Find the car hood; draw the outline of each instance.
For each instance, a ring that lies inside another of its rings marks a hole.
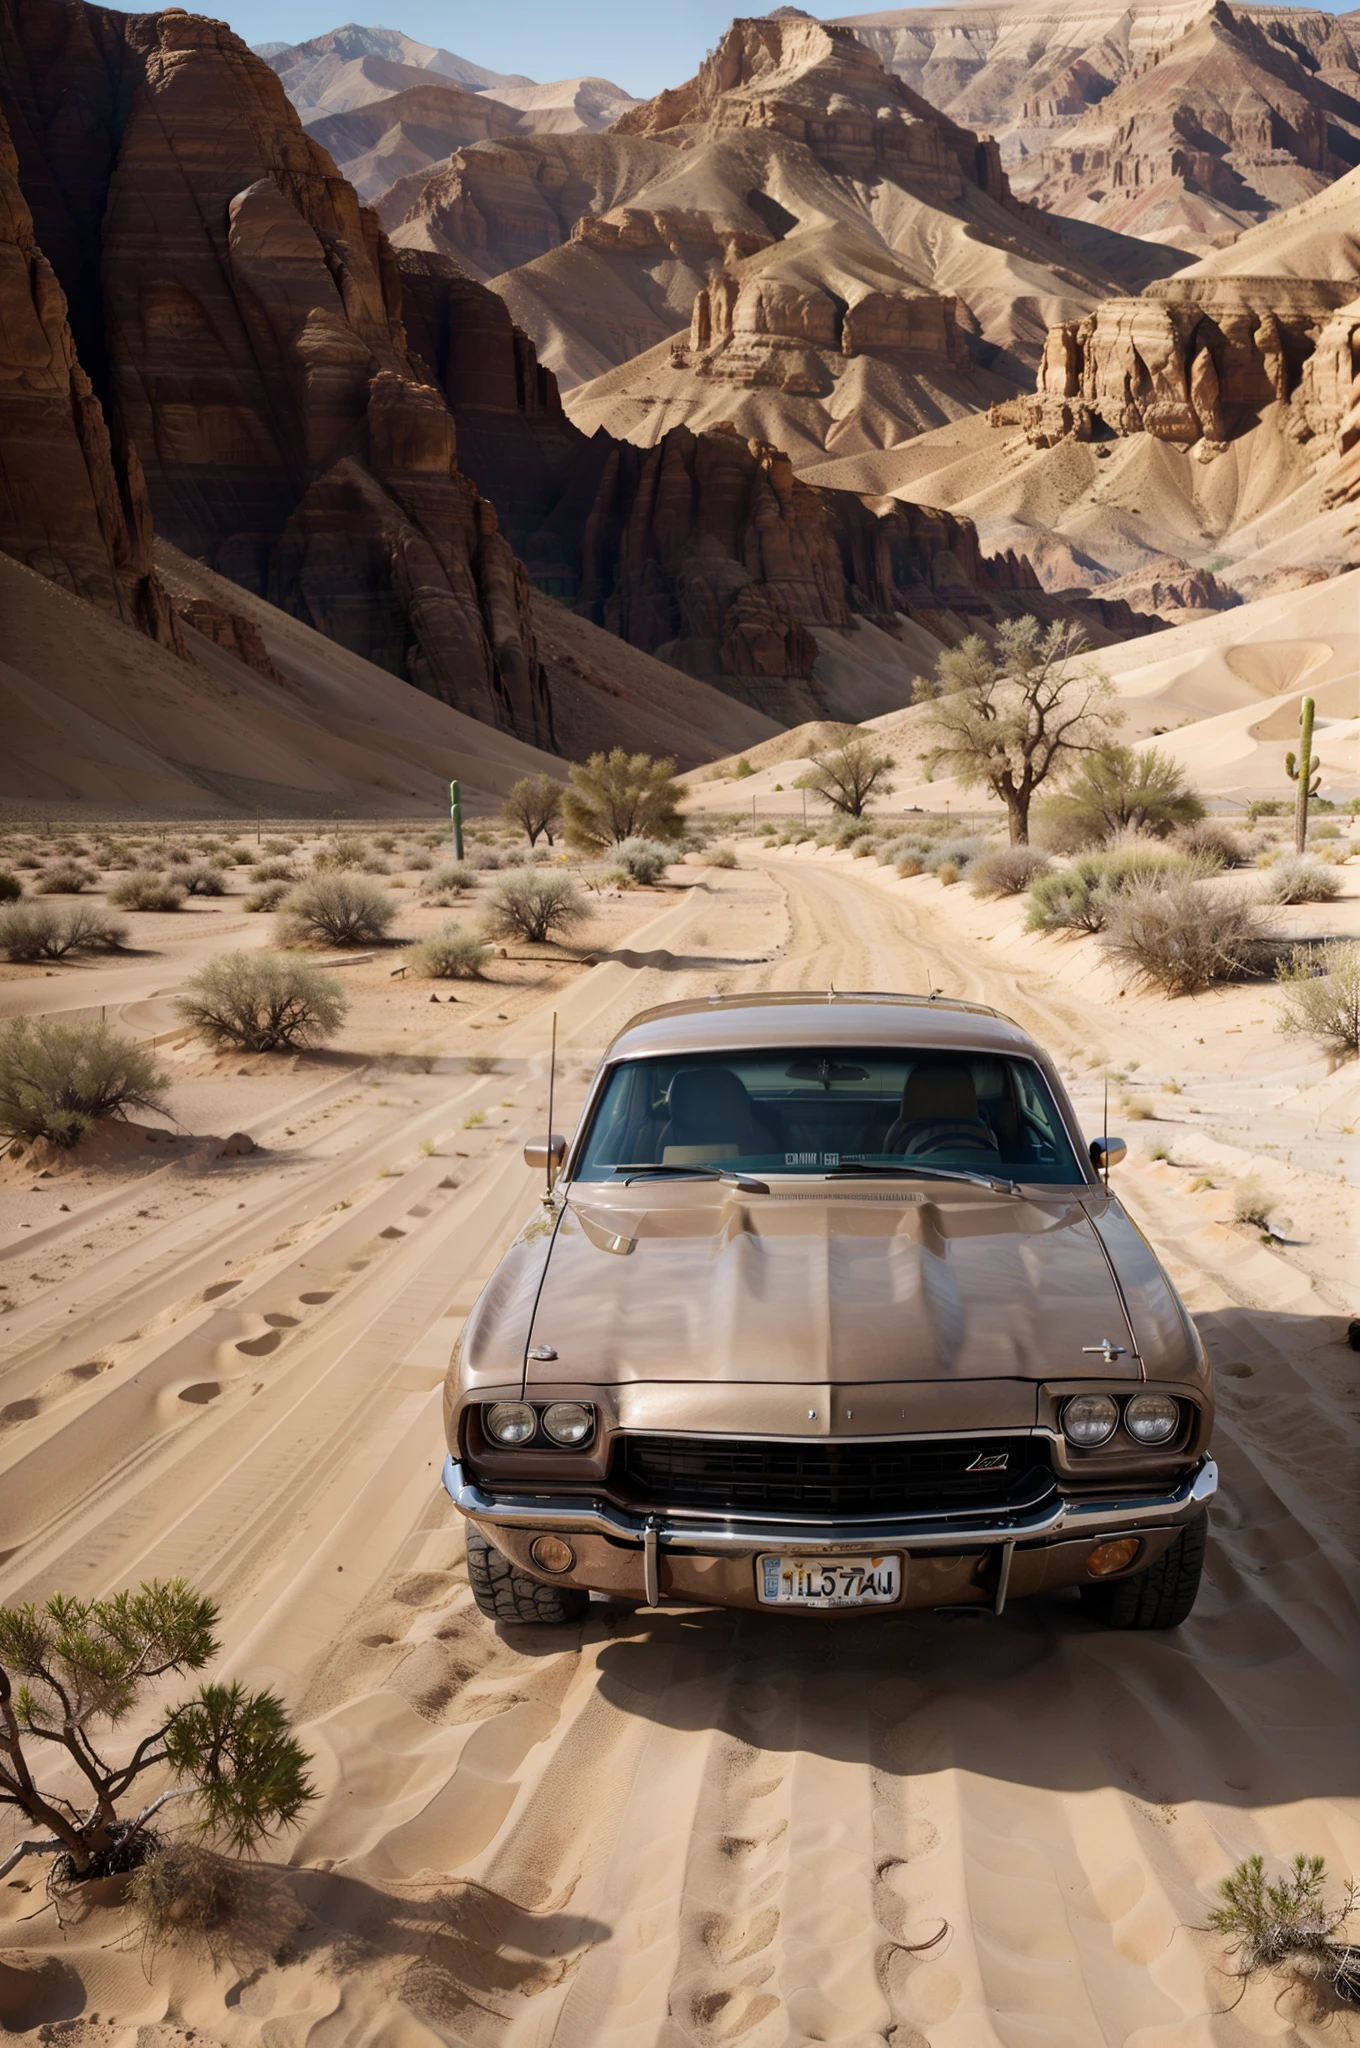
[[[528,1360],[528,1388],[559,1382],[610,1384],[644,1380],[840,1383],[916,1380],[1140,1376],[1136,1348],[1100,1237],[1081,1201],[1065,1194],[1017,1198],[969,1187],[946,1193],[817,1185],[748,1198],[726,1184],[660,1183],[623,1189],[574,1186],[559,1220],[533,1315],[530,1347],[556,1353],[549,1361]],[[1107,1339],[1124,1349],[1108,1362],[1091,1349]]]

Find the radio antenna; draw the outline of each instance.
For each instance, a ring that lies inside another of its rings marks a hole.
[[[557,1027],[557,1013],[553,1011],[551,1022],[551,1039],[547,1118],[547,1144],[545,1150],[545,1173],[546,1179],[545,1198],[551,1196],[553,1185],[553,1172],[552,1149]]]
[[[1102,1167],[1104,1183],[1107,1192],[1109,1185],[1108,1103],[1109,1099],[1109,1072],[1107,1064],[1104,1071],[1104,1091],[1102,1153]]]

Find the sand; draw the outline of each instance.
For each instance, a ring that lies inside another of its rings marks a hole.
[[[223,1604],[221,1671],[283,1689],[314,1758],[323,1798],[269,1861],[306,1916],[276,1960],[218,1971],[174,1946],[147,1965],[112,1906],[61,1931],[26,1865],[0,1892],[0,2018],[81,2048],[331,2044],[840,2044],[1326,2043],[1354,2038],[1354,2021],[1317,2027],[1276,1983],[1235,1994],[1204,1924],[1215,1884],[1244,1853],[1322,1852],[1337,1875],[1360,1867],[1355,1738],[1354,1372],[1343,1334],[1353,1303],[1360,1073],[1275,1034],[1270,990],[1246,987],[1175,1005],[1119,991],[1092,948],[1022,937],[1015,909],[830,854],[744,850],[737,871],[698,869],[596,966],[500,1000],[487,1018],[441,1015],[414,1058],[364,1058],[289,1075],[253,1123],[260,1153],[111,1188],[99,1223],[109,1246],[80,1269],[59,1262],[96,1231],[79,1206],[50,1218],[41,1262],[11,1244],[0,1274],[40,1273],[0,1332],[0,1599],[99,1590],[183,1570]],[[471,1606],[459,1524],[438,1489],[440,1380],[462,1317],[535,1195],[517,1148],[544,1121],[548,1015],[559,1016],[558,1122],[569,1123],[607,1035],[647,1002],[711,988],[815,987],[938,987],[996,1003],[1041,1036],[1063,1064],[1089,1131],[1099,1129],[1103,1067],[1137,1114],[1118,1188],[1173,1270],[1219,1367],[1221,1494],[1204,1591],[1191,1621],[1170,1637],[1103,1634],[1062,1603],[1013,1606],[1001,1623],[955,1628],[929,1615],[837,1627],[694,1610],[642,1613],[597,1603],[579,1629],[497,1632]],[[1250,1173],[1268,1182],[1284,1242],[1230,1221],[1232,1185]],[[469,1072],[463,1047],[497,1053],[495,1073]]]

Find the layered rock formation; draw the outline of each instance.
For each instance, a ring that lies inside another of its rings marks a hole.
[[[351,110],[315,117],[308,125],[311,136],[326,150],[362,200],[372,203],[400,180],[426,170],[459,146],[512,133],[519,123],[516,115],[489,96],[422,79],[420,84],[387,93]]]
[[[737,332],[841,348],[846,310],[871,301],[850,325],[850,344],[952,363],[947,302],[975,360],[1023,378],[1057,307],[1084,310],[1116,286],[1108,275],[1060,247],[1040,216],[1013,198],[994,142],[954,123],[885,71],[853,35],[783,9],[773,18],[737,20],[692,81],[626,113],[605,136],[500,140],[457,151],[425,181],[403,181],[382,200],[381,214],[397,245],[450,255],[497,289],[568,391],[690,330],[697,297],[730,301]],[[733,383],[767,378],[769,350],[719,345]],[[804,367],[804,381],[828,389],[825,364]]]
[[[120,436],[141,452],[155,521],[169,539],[353,649],[458,708],[537,743],[551,742],[551,710],[533,645],[526,574],[497,530],[495,512],[457,468],[454,423],[445,399],[407,352],[396,267],[376,222],[300,127],[275,75],[223,26],[173,10],[135,17],[23,0],[6,15],[0,83],[38,233],[85,329],[76,337]],[[80,150],[70,146],[71,108],[79,106]]]
[[[167,596],[155,573],[151,555],[152,523],[143,475],[134,450],[124,442],[115,452],[100,401],[78,359],[61,286],[35,238],[32,217],[18,182],[18,161],[5,123],[0,117],[0,550],[177,651],[184,651]]]

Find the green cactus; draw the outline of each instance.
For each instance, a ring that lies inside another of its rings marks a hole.
[[[1305,697],[1302,702],[1300,719],[1301,729],[1301,745],[1298,757],[1291,751],[1286,754],[1285,765],[1288,776],[1298,784],[1295,812],[1295,845],[1297,854],[1302,855],[1306,851],[1309,799],[1318,792],[1320,784],[1320,760],[1312,751],[1315,705],[1312,697]]]

